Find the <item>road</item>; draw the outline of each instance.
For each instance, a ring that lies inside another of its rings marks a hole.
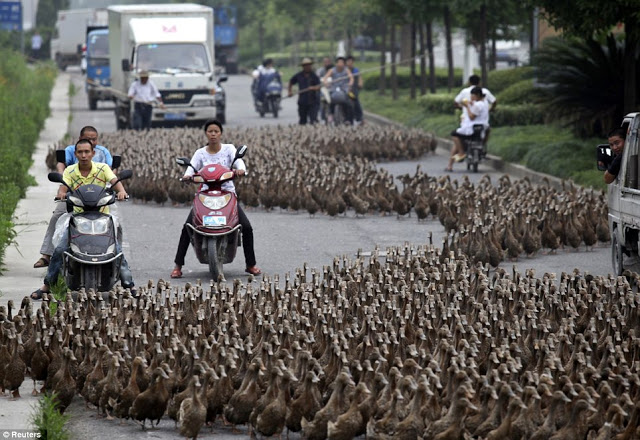
[[[352,211],[344,217],[333,218],[319,214],[312,218],[305,212],[293,213],[276,210],[267,212],[260,208],[246,211],[254,228],[256,253],[259,266],[268,274],[282,274],[294,271],[306,261],[310,267],[320,268],[331,263],[335,256],[352,256],[359,250],[370,251],[377,245],[383,248],[405,242],[426,243],[431,232],[435,244],[441,244],[444,233],[443,228],[437,220],[418,222],[416,216],[399,219],[394,215],[382,216],[372,214],[357,219]],[[169,278],[179,235],[189,209],[131,202],[121,204],[119,208],[125,230],[124,248],[137,283],[143,284],[150,279]],[[606,274],[611,271],[609,247],[596,247],[592,252],[559,251],[554,255],[540,255],[514,263],[508,262],[503,263],[508,270],[515,263],[521,271],[532,267],[539,276],[546,272],[568,272],[577,267],[592,274]],[[228,122],[234,126],[254,126],[264,124],[291,124],[297,121],[294,99],[284,100],[282,113],[279,119],[259,117],[253,109],[249,89],[250,78],[243,76],[231,76],[225,86],[228,97]],[[84,410],[81,399],[76,398],[72,407],[70,427],[74,438],[109,436],[115,440],[141,435],[140,427],[130,422],[123,426],[96,418],[95,411]],[[82,84],[83,78],[79,71],[71,73],[77,92],[72,99],[72,120],[69,131],[76,137],[82,125],[94,125],[103,132],[116,130],[111,104],[101,103],[97,111],[89,112]],[[443,174],[448,153],[438,150],[436,155],[428,155],[419,160],[378,164],[396,175],[414,172],[417,164],[421,164],[423,171],[431,175]],[[183,270],[185,277],[182,281],[209,280],[207,267],[198,263],[190,250]],[[243,255],[240,250],[234,263],[224,266],[227,280],[239,277],[245,279]],[[146,435],[156,438],[175,438],[177,434],[170,421],[163,421],[160,426]],[[501,175],[481,164],[481,173],[469,176],[475,181],[487,172],[495,182]],[[233,438],[229,428],[216,426],[216,438]],[[458,164],[459,169],[451,175],[459,179],[466,171]],[[201,437],[214,437],[208,430],[203,430]]]

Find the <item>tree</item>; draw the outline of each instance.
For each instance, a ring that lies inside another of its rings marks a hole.
[[[531,0],[533,4],[542,8],[541,14],[555,27],[568,34],[583,38],[589,38],[599,35],[608,33],[612,28],[620,23],[624,24],[624,33],[625,49],[622,69],[624,80],[624,112],[631,112],[636,108],[637,100],[637,86],[636,65],[640,43],[640,28],[637,22],[640,18],[640,11],[637,0],[608,0],[604,2],[600,0],[582,0],[578,2],[565,2],[554,0]]]

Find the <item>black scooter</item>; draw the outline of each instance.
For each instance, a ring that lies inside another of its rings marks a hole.
[[[65,183],[61,174],[56,172],[48,173],[48,179],[52,182],[63,184],[68,188],[66,203],[68,212],[72,212],[74,207],[81,207],[84,212],[72,213],[68,227],[67,248],[63,255],[62,273],[68,287],[72,290],[77,290],[83,287],[87,290],[92,289],[96,292],[110,290],[120,279],[120,272],[123,256],[117,245],[117,230],[114,218],[111,214],[100,213],[100,208],[116,203],[116,194],[111,188],[92,184],[80,186],[74,191]],[[133,174],[131,170],[124,170],[118,174],[118,182],[130,178]]]

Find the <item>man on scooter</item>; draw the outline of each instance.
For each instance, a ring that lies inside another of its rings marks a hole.
[[[203,127],[208,140],[208,144],[196,151],[190,162],[195,169],[188,167],[182,179],[186,181],[191,180],[194,173],[207,165],[219,164],[230,168],[237,150],[233,144],[224,144],[220,142],[223,131],[222,124],[217,120],[208,120]],[[242,242],[245,256],[246,272],[253,275],[261,274],[260,268],[256,265],[256,261],[253,243],[253,231],[249,220],[243,210],[238,203],[238,213],[239,221],[242,227]],[[191,210],[183,226],[175,259],[175,266],[171,274],[171,278],[181,278],[183,275],[181,270],[184,265],[186,253],[190,244],[190,238],[187,224],[192,224],[193,213]],[[244,176],[246,169],[243,159],[239,159],[232,164],[237,176]],[[227,181],[221,186],[224,190],[235,193],[235,188],[232,181]]]
[[[104,186],[111,182],[119,200],[124,200],[128,196],[121,182],[117,182],[117,177],[108,165],[92,162],[95,154],[95,145],[88,139],[80,139],[75,145],[75,153],[78,163],[65,168],[63,175],[63,181],[73,189],[86,184],[92,184]],[[68,238],[63,237],[53,253],[43,285],[31,294],[31,298],[35,300],[42,299],[43,295],[50,292],[50,285],[57,281],[62,265],[63,254],[68,248]],[[120,275],[123,287],[133,289],[134,283],[127,262],[123,256]],[[68,189],[65,185],[61,185],[58,190],[57,198],[65,201]],[[108,214],[108,207],[104,207],[100,210]],[[82,210],[76,206],[75,210]],[[117,243],[118,249],[121,244]]]
[[[66,206],[62,203],[57,203],[51,218],[40,249],[41,256],[33,266],[35,268],[40,268],[48,266],[54,250],[52,240],[55,230],[56,223],[60,216],[66,212]],[[95,153],[93,161],[99,163],[106,163],[110,168],[112,165],[112,156],[108,149],[98,143],[98,132],[96,128],[92,126],[86,126],[81,129],[79,139],[87,139],[94,145]],[[56,165],[56,171],[62,174],[67,167],[78,162],[75,152],[75,144],[65,147],[65,163],[58,162]]]

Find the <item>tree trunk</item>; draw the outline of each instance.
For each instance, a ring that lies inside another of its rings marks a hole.
[[[486,4],[482,3],[480,10],[480,60],[481,68],[482,84],[486,87],[488,87],[487,67],[486,52],[487,31],[486,28],[487,24],[486,13]]]
[[[414,20],[411,24],[411,28],[410,61],[410,99],[415,100],[416,96],[416,67],[415,63],[416,51],[416,24]]]
[[[495,70],[497,67],[497,52],[496,45],[497,35],[495,27],[492,32],[491,52],[490,65],[490,70]]]
[[[391,79],[392,99],[397,101],[398,97],[397,70],[396,64],[397,52],[396,29],[396,25],[392,23],[390,28],[391,30],[391,36],[390,40],[391,48]]]
[[[384,95],[386,87],[386,56],[387,34],[387,24],[382,19],[382,38],[380,52],[380,72],[378,90],[379,95]]]
[[[315,28],[310,23],[309,31],[311,42],[312,48],[312,52],[313,60],[317,62],[318,60],[318,55],[317,44]]]
[[[625,35],[624,74],[624,113],[626,114],[636,110],[637,92],[636,61],[636,53],[640,42],[639,34],[639,30],[634,18],[629,14],[625,20]]]
[[[427,82],[426,69],[426,58],[427,50],[425,46],[425,26],[421,23],[418,28],[419,29],[420,51],[420,95],[425,95],[426,93]]]
[[[436,93],[435,64],[434,58],[433,35],[432,20],[429,20],[426,25],[427,37],[427,46],[429,61],[429,86],[430,92],[434,94]]]
[[[346,46],[345,44],[346,55],[352,55],[352,50],[353,40],[350,27],[348,28],[346,32]]]
[[[259,25],[258,33],[259,43],[260,62],[261,64],[263,59],[264,61],[264,28],[262,20],[261,22],[260,20]]]
[[[446,48],[446,52],[448,71],[448,81],[447,85],[450,93],[454,86],[454,68],[453,63],[451,25],[451,15],[450,11],[449,6],[444,6],[444,24],[445,28]]]

